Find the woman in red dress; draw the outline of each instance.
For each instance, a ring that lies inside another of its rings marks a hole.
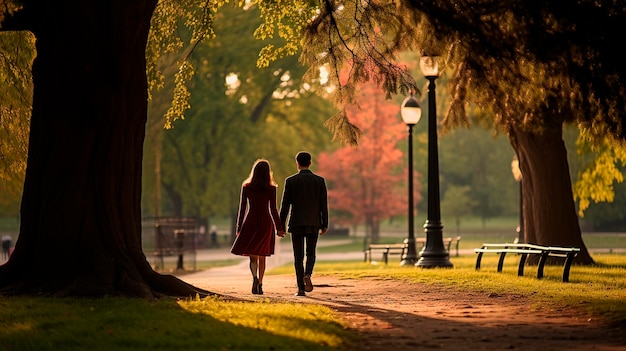
[[[253,277],[252,294],[263,294],[262,285],[266,264],[266,257],[274,254],[275,240],[274,232],[283,237],[285,232],[279,217],[276,204],[277,185],[273,178],[269,162],[263,159],[259,159],[254,164],[250,175],[242,184],[238,218],[237,223],[236,237],[231,249],[232,254],[249,256],[250,262],[249,266]]]

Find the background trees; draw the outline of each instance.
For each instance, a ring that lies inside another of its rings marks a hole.
[[[619,42],[618,33],[623,32],[626,14],[621,5],[610,1],[580,1],[565,7],[559,0],[531,4],[525,1],[502,2],[483,0],[462,3],[410,0],[397,7],[384,3],[372,6],[357,2],[342,3],[341,8],[327,2],[305,33],[307,46],[303,53],[311,64],[326,64],[335,69],[348,59],[359,63],[338,96],[340,102],[349,99],[358,80],[375,79],[389,93],[405,92],[413,87],[411,79],[389,64],[394,54],[410,48],[443,55],[452,76],[450,87],[451,105],[444,123],[451,125],[467,123],[466,107],[476,106],[489,117],[494,128],[506,133],[519,159],[525,180],[523,184],[525,233],[527,241],[545,244],[581,246],[583,250],[576,260],[581,263],[593,262],[582,241],[577,219],[562,132],[563,123],[577,121],[601,142],[608,134],[616,144],[625,136],[622,126],[626,104],[626,91],[620,82],[624,76],[624,67],[618,64],[626,54],[613,55],[612,43]],[[317,55],[322,50],[327,55]]]
[[[380,234],[380,221],[398,215],[407,213],[406,179],[407,173],[403,154],[398,147],[398,142],[407,137],[406,127],[399,118],[399,104],[393,101],[386,100],[384,94],[373,83],[361,85],[357,108],[355,105],[347,110],[347,115],[352,123],[359,128],[362,133],[358,147],[346,146],[332,152],[322,154],[319,158],[319,173],[325,177],[328,183],[329,207],[334,215],[332,219],[340,224],[366,224],[366,234],[373,243],[377,242]],[[419,202],[419,184],[416,188],[415,200]]]
[[[494,217],[503,216],[517,213],[517,187],[510,171],[510,165],[514,152],[510,145],[504,136],[495,137],[490,131],[485,130],[478,125],[471,128],[458,128],[444,133],[440,139],[440,169],[442,200],[442,216],[453,215],[450,211],[449,202],[457,202],[460,198],[447,193],[452,188],[469,188],[463,193],[471,200],[465,205],[472,205],[462,212],[463,217],[467,215],[467,210],[474,216],[481,218],[484,223]],[[418,150],[426,156],[426,148],[424,143]],[[461,214],[458,210],[452,211]]]
[[[406,69],[393,64],[394,54],[409,49],[432,50],[446,55],[451,77],[451,109],[445,124],[467,124],[466,107],[474,105],[491,118],[493,126],[507,135],[520,160],[524,177],[525,231],[528,240],[546,244],[585,246],[580,236],[562,134],[563,122],[578,122],[596,143],[607,139],[619,148],[624,138],[623,120],[626,109],[626,89],[623,85],[625,52],[616,49],[626,25],[622,3],[611,1],[580,1],[564,6],[561,1],[536,2],[483,0],[460,2],[412,0],[404,3],[347,1],[340,5],[332,2],[258,2],[264,22],[255,32],[260,39],[276,35],[285,40],[282,46],[271,45],[262,49],[258,64],[266,68],[272,60],[302,51],[301,60],[309,65],[309,82],[319,75],[319,67],[328,69],[337,102],[346,103],[353,97],[358,82],[373,80],[390,94],[407,92],[417,87]],[[3,15],[2,31],[31,31],[36,39],[37,55],[33,64],[33,99],[28,156],[21,207],[20,235],[12,259],[0,268],[0,289],[16,293],[96,294],[125,294],[139,296],[204,293],[171,277],[158,275],[151,269],[141,250],[141,193],[143,146],[149,88],[165,85],[156,65],[164,53],[195,47],[203,38],[213,36],[210,24],[222,3],[188,0],[159,2],[155,0],[111,0],[89,3],[73,0],[47,2],[23,0],[21,10]],[[177,67],[172,106],[166,114],[166,124],[185,116],[193,67],[184,54]],[[329,123],[337,136],[355,142],[354,128],[342,111]],[[349,78],[340,82],[338,73],[348,60],[353,67]],[[583,249],[579,262],[591,263],[590,255]],[[180,40],[179,33],[189,36],[187,41]],[[146,50],[149,32],[152,45]]]
[[[281,185],[283,177],[295,171],[293,157],[298,150],[306,149],[315,153],[326,148],[330,142],[329,134],[322,122],[334,112],[331,104],[315,93],[318,81],[306,82],[301,79],[305,68],[298,63],[295,55],[276,61],[265,68],[259,69],[256,64],[257,56],[252,54],[260,51],[264,44],[253,37],[254,30],[261,23],[258,8],[253,7],[246,10],[225,6],[214,17],[213,28],[216,38],[197,45],[188,58],[197,71],[189,85],[190,105],[184,121],[174,121],[171,129],[164,130],[157,128],[147,136],[146,160],[150,162],[157,156],[153,141],[162,138],[157,147],[161,154],[158,175],[154,172],[146,173],[144,179],[148,178],[150,186],[144,197],[144,215],[160,213],[177,216],[195,216],[205,221],[211,217],[236,216],[241,182],[247,175],[255,158],[264,157],[271,162],[276,179]],[[150,118],[161,122],[169,103],[172,89],[155,92]],[[161,183],[164,196],[158,201],[151,195],[155,193],[155,182]],[[156,211],[155,205],[164,206],[163,211]],[[151,164],[144,168],[151,171],[156,168]]]

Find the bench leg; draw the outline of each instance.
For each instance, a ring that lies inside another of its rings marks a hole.
[[[568,253],[564,264],[563,274],[562,281],[564,282],[568,282],[569,280],[569,276],[571,264],[572,264],[574,259],[577,254],[578,253],[572,252]]]
[[[502,272],[504,260],[506,255],[506,252],[502,252],[500,255],[499,261],[498,263],[497,272]]]
[[[523,276],[524,274],[524,270],[526,261],[528,254],[526,253],[522,253],[520,259],[518,270],[518,276]]]
[[[542,279],[544,275],[544,267],[549,255],[549,252],[545,252],[543,253],[542,253],[539,261],[538,268],[537,277],[538,279]]]
[[[383,259],[386,265],[388,264],[388,252],[384,252],[383,255]]]
[[[480,269],[482,256],[483,254],[483,252],[479,252],[477,257],[476,262],[475,269],[478,270]]]

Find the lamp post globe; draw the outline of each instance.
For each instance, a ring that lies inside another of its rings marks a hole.
[[[420,69],[429,82],[428,89],[428,185],[427,189],[428,195],[428,213],[426,222],[424,225],[426,236],[426,244],[420,253],[420,257],[418,261],[415,265],[422,268],[449,267],[453,266],[449,259],[449,254],[443,243],[443,226],[441,221],[440,208],[439,174],[438,153],[437,126],[436,112],[435,81],[439,74],[440,66],[440,57],[438,56],[424,54],[420,59]]]
[[[402,102],[401,109],[401,115],[404,122],[408,128],[408,237],[404,241],[407,246],[407,250],[403,256],[400,264],[403,266],[411,265],[411,266],[415,265],[418,260],[414,231],[414,210],[413,177],[413,141],[412,130],[414,125],[418,123],[421,117],[422,110],[416,98],[412,94]]]

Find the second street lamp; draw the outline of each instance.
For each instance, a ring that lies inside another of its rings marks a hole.
[[[419,260],[415,265],[419,267],[427,268],[440,267],[451,267],[453,266],[449,259],[449,255],[443,243],[443,226],[441,222],[440,209],[439,174],[436,108],[435,89],[435,81],[439,74],[439,56],[435,56],[423,55],[420,59],[420,69],[429,82],[428,89],[428,204],[428,217],[424,225],[426,236],[426,244],[423,250],[421,251]]]
[[[418,260],[414,232],[414,228],[413,173],[413,144],[412,127],[420,121],[422,111],[417,100],[411,95],[404,100],[401,106],[401,115],[404,122],[408,128],[408,238],[404,241],[407,245],[407,251],[402,258],[401,265],[414,265]]]

